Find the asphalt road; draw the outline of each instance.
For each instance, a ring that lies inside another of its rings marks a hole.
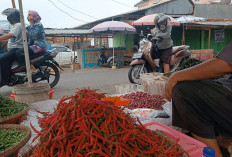
[[[53,98],[58,100],[64,96],[65,95],[66,96],[74,94],[77,89],[75,88],[79,88],[79,89],[88,87],[92,89],[99,89],[99,92],[103,92],[109,94],[107,95],[116,94],[115,84],[116,85],[125,84],[129,84],[128,75],[127,77],[129,68],[122,68],[114,70],[113,70],[109,68],[104,68],[90,69],[78,70],[74,72],[73,73],[70,69],[66,68],[64,72],[61,73],[61,77],[59,82],[54,88],[55,92],[53,96]],[[1,88],[0,89],[0,95],[10,96],[10,94],[12,91],[12,87],[9,87],[5,86]]]

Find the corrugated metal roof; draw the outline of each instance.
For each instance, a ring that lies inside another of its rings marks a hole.
[[[45,27],[45,34],[48,35],[75,35],[88,34],[88,30],[84,30],[72,29],[46,29]]]
[[[137,19],[136,20],[139,18],[141,18],[141,17],[149,14],[146,14],[146,12],[148,9],[157,7],[163,5],[167,3],[170,3],[172,1],[177,1],[175,0],[168,0],[155,4],[154,5],[139,9],[128,12],[121,14],[113,16],[98,20],[88,23],[75,27],[73,28],[82,28],[86,27],[91,26],[89,29],[94,26],[102,22],[118,18],[122,18],[123,16],[130,15],[137,15]],[[193,6],[195,4],[191,1],[193,0],[188,0]]]
[[[203,25],[216,26],[232,26],[232,21],[205,21],[203,22],[196,22],[195,24]]]
[[[137,7],[139,5],[144,3],[148,1],[146,0],[142,0],[133,6]]]
[[[232,7],[231,3],[230,5],[211,4],[199,4],[195,5],[195,7],[194,16],[207,18],[208,19],[218,19],[216,20],[220,19],[224,20],[225,19],[230,19],[228,20],[232,19]]]

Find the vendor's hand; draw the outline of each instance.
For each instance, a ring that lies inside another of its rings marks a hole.
[[[168,80],[165,85],[165,98],[169,101],[171,101],[172,97],[172,94],[174,86],[178,83],[177,82],[175,79],[175,76],[171,76]]]

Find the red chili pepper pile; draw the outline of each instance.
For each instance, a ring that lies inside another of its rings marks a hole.
[[[158,110],[163,110],[162,105],[166,103],[165,102],[164,97],[157,95],[152,95],[142,92],[136,92],[128,94],[122,96],[123,98],[131,100],[130,105],[129,103],[126,107],[130,109],[143,108],[148,108]]]
[[[40,119],[42,131],[38,131],[31,125],[32,129],[38,134],[34,140],[39,137],[40,139],[39,143],[33,148],[34,152],[33,157],[51,157],[55,156],[62,157],[67,157],[71,156],[75,157],[94,156],[108,157],[135,156],[153,156],[157,157],[172,156],[180,156],[184,152],[180,150],[180,146],[170,141],[166,138],[161,138],[156,132],[146,129],[140,122],[136,125],[136,119],[132,119],[129,114],[124,113],[123,108],[116,107],[112,102],[99,100],[106,95],[97,93],[96,90],[82,89],[77,92],[76,95],[66,98],[62,98],[59,103],[56,110],[51,114],[46,114],[45,117]]]

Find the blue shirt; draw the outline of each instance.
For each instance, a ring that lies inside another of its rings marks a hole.
[[[46,40],[44,28],[41,22],[39,21],[38,21],[33,25],[31,25],[26,28],[27,32],[29,36],[29,46],[32,45],[36,45],[41,47],[45,47],[46,49],[47,43],[46,45]]]

